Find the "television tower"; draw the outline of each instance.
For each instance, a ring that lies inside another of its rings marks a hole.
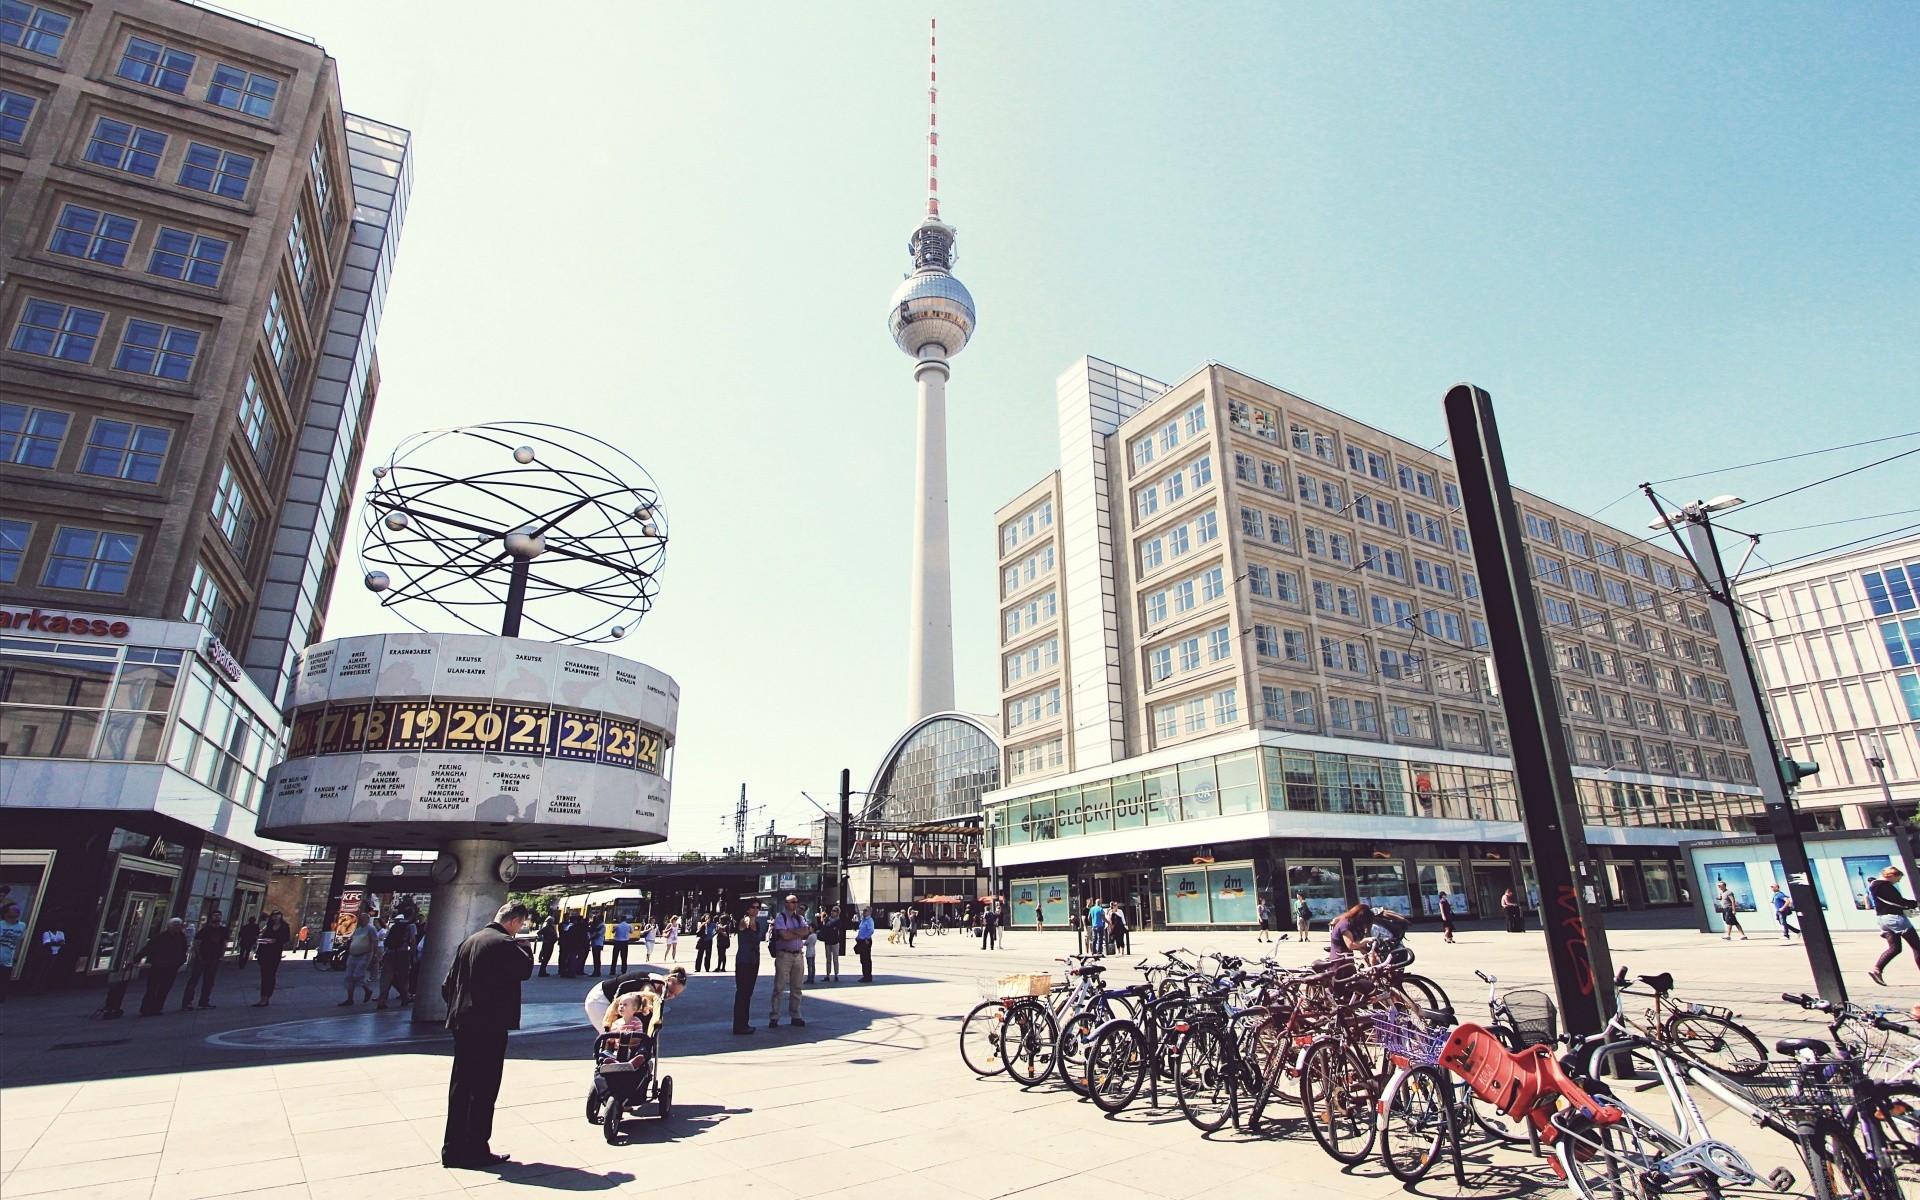
[[[945,384],[950,375],[949,359],[966,345],[977,321],[973,301],[967,289],[952,275],[956,230],[941,220],[938,197],[937,22],[930,22],[928,168],[927,214],[908,240],[914,268],[892,297],[889,325],[897,346],[914,358],[919,401],[908,693],[909,721],[953,708],[954,687],[946,445]]]

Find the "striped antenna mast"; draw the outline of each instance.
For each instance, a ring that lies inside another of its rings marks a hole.
[[[938,220],[940,216],[938,190],[937,69],[937,18],[930,18],[928,170],[928,217]]]

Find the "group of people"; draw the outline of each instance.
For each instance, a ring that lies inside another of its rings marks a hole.
[[[139,1011],[141,1017],[164,1014],[169,994],[183,966],[188,973],[178,1009],[211,1009],[214,985],[231,943],[237,949],[239,966],[245,967],[251,958],[259,969],[259,997],[253,1007],[267,1007],[276,988],[279,964],[294,938],[282,912],[273,909],[263,925],[251,916],[235,931],[225,922],[221,908],[209,907],[198,925],[190,929],[183,918],[173,917],[138,950],[126,967],[147,963],[147,981]]]
[[[389,991],[395,993],[398,1007],[412,1005],[425,930],[424,924],[402,909],[383,920],[358,922],[349,937],[346,949],[346,996],[339,1004],[346,1007],[376,999],[374,987],[377,983],[377,1009],[386,1010]],[[361,994],[359,1002],[354,998],[357,989]]]
[[[558,973],[560,977],[600,976],[605,955],[610,948],[609,973],[617,975],[628,970],[631,946],[636,940],[643,946],[645,962],[652,963],[657,942],[664,942],[663,962],[676,962],[682,923],[680,915],[671,916],[661,925],[649,918],[637,926],[623,915],[569,911],[556,918],[550,915],[540,924],[536,937],[540,948],[538,975],[545,977],[558,949]]]
[[[773,983],[767,1025],[778,1027],[782,996],[787,999],[787,1019],[791,1025],[805,1027],[801,1008],[802,988],[821,979],[828,983],[838,982],[849,936],[861,969],[860,983],[873,983],[872,945],[876,927],[870,909],[861,910],[858,920],[843,915],[838,905],[805,913],[797,896],[788,893],[771,919],[762,915],[759,901],[749,901],[742,915],[717,924],[716,935],[730,935],[721,945],[721,967],[724,971],[727,944],[736,944],[733,1033],[740,1036],[756,1032],[750,1020],[752,999],[759,973],[762,942],[773,959]],[[817,970],[817,950],[825,946],[825,972]]]

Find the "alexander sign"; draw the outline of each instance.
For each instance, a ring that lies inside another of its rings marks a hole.
[[[855,824],[849,861],[856,863],[918,862],[975,863],[980,861],[981,838],[978,830],[936,830]]]
[[[130,635],[131,627],[126,621],[97,618],[81,614],[48,613],[36,607],[30,610],[0,609],[0,629],[11,629],[42,633],[124,639]]]

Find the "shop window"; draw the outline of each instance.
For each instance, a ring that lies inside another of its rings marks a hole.
[[[1457,862],[1445,861],[1420,861],[1418,868],[1423,913],[1428,916],[1438,916],[1438,899],[1443,894],[1449,897],[1454,913],[1462,915],[1471,913],[1474,909],[1469,900],[1463,870]]]
[[[1305,897],[1317,923],[1329,923],[1348,908],[1342,865],[1335,859],[1290,859],[1286,860],[1287,893],[1283,899],[1285,908],[1290,914],[1299,897]]]
[[[1370,904],[1376,909],[1388,909],[1406,915],[1411,915],[1411,905],[1408,893],[1404,863],[1398,861],[1366,860],[1355,860],[1354,865],[1355,888],[1361,902]]]

